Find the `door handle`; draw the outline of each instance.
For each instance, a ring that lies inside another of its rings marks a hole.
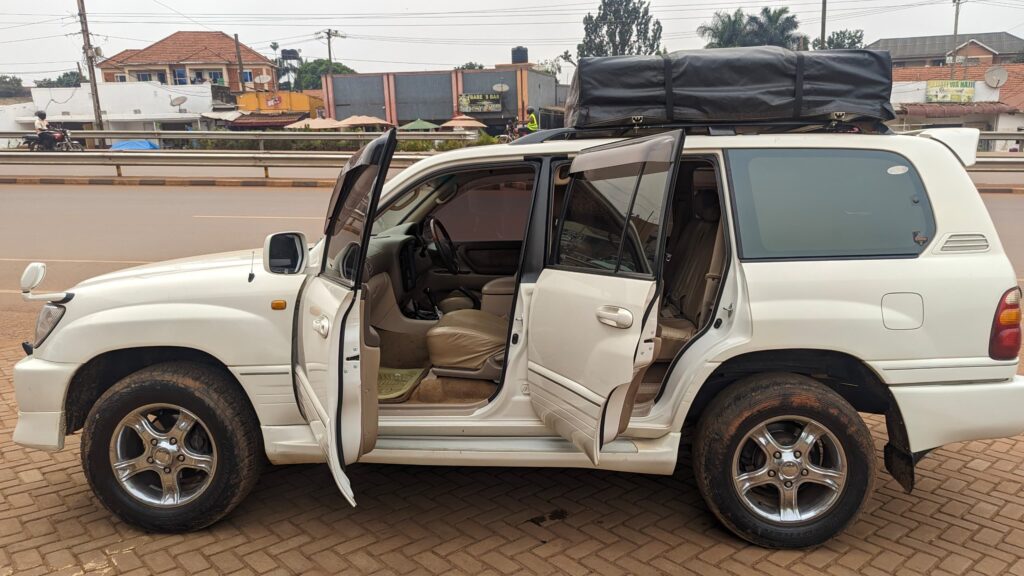
[[[323,315],[313,320],[313,330],[318,333],[321,337],[326,338],[328,337],[330,328],[330,321],[328,317]]]
[[[629,310],[613,305],[605,305],[598,308],[596,312],[597,320],[601,323],[614,327],[624,329],[631,327],[633,323],[633,315]]]

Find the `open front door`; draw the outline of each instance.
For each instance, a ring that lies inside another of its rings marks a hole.
[[[596,465],[602,447],[626,428],[642,373],[653,362],[658,311],[659,281],[664,255],[666,211],[684,136],[680,130],[583,151],[571,164],[571,180],[549,261],[536,282],[527,318],[528,379],[533,407],[544,423],[585,452]]]
[[[371,142],[347,162],[338,179],[329,204],[325,228],[325,244],[319,266],[309,268],[297,305],[295,330],[296,340],[294,367],[297,394],[304,414],[325,455],[339,488],[354,506],[353,491],[343,468],[373,448],[377,429],[377,391],[376,374],[379,362],[379,351],[373,329],[361,325],[361,318],[367,318],[362,276],[371,223],[395,147],[396,131],[392,130]]]

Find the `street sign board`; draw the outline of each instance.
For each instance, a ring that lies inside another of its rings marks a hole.
[[[975,81],[971,80],[928,80],[926,87],[925,101],[931,103],[966,103],[974,101],[975,93]]]
[[[500,93],[469,93],[459,95],[458,102],[459,112],[463,113],[502,112],[501,97]]]

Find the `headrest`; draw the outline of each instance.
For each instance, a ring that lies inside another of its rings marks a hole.
[[[699,188],[694,191],[693,214],[696,219],[707,222],[718,222],[721,216],[721,212],[717,190],[714,188]]]

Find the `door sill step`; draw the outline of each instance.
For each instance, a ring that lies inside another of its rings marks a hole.
[[[374,450],[401,450],[449,452],[467,452],[554,453],[563,454],[581,452],[576,446],[561,437],[452,437],[448,436],[426,437],[395,437],[378,437]],[[601,454],[635,454],[640,451],[632,440],[618,439],[602,447]]]

